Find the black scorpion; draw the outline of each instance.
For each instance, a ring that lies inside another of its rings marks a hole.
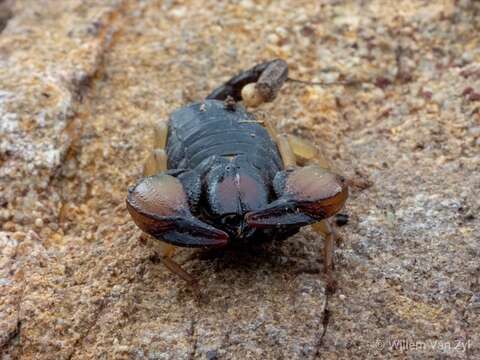
[[[333,263],[334,232],[327,219],[334,215],[343,207],[348,195],[348,188],[344,178],[332,172],[326,165],[317,149],[309,143],[296,137],[278,134],[268,120],[259,121],[241,105],[252,107],[274,100],[289,74],[286,61],[275,59],[258,65],[237,75],[215,90],[203,101],[192,103],[173,112],[168,122],[158,122],[155,133],[155,148],[146,163],[143,178],[128,190],[127,207],[135,223],[146,233],[171,245],[187,247],[220,247],[267,239],[283,239],[297,232],[303,226],[310,224],[325,237],[325,269],[330,280]],[[167,247],[162,258],[167,267],[188,280],[193,279],[171,259],[172,247]]]

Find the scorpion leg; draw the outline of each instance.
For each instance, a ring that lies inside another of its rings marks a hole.
[[[324,259],[324,269],[325,275],[327,279],[327,289],[331,292],[335,292],[336,288],[336,281],[333,274],[334,265],[333,258],[336,239],[336,234],[333,228],[328,219],[321,220],[322,221],[312,224],[312,229],[316,232],[322,235],[325,240],[324,243],[323,255]]]
[[[263,120],[263,124],[272,139],[277,143],[285,168],[294,168],[296,165],[303,166],[314,163],[325,169],[332,169],[330,162],[325,158],[314,144],[299,137],[288,134],[278,134],[275,128],[269,119]]]
[[[165,151],[162,149],[156,149],[151,152],[146,161],[144,165],[143,174],[145,176],[152,176],[158,173],[166,170],[167,158]]]
[[[306,140],[296,136],[288,134],[288,140],[289,144],[292,150],[295,155],[297,164],[303,166],[307,164],[315,163],[319,165],[320,167],[331,170],[332,166],[316,145]]]
[[[336,287],[336,282],[333,275],[333,255],[337,236],[329,219],[324,219],[319,222],[312,224],[312,229],[321,235],[325,239],[324,248],[324,269],[327,279],[327,286],[330,291],[334,291]],[[332,167],[330,163],[318,148],[313,143],[298,137],[292,135],[288,135],[289,143],[296,157],[297,163],[303,165],[310,163],[316,163],[321,167],[327,169],[331,169]]]
[[[160,122],[154,125],[153,139],[154,149],[149,155],[144,165],[143,174],[145,176],[152,176],[156,174],[167,170],[167,156],[164,150],[166,146],[168,131],[168,126],[166,122]]]
[[[233,77],[210,93],[207,97],[207,99],[225,100],[228,96],[232,97],[235,101],[244,101],[246,106],[256,107],[264,102],[270,102],[274,100],[283,84],[287,80],[288,74],[288,65],[283,59],[275,59],[274,60],[262,63],[240,73]]]
[[[277,135],[276,141],[285,169],[293,169],[296,165],[296,160],[295,155],[289,143],[288,137],[287,136],[282,134],[283,135]]]
[[[160,251],[159,259],[165,267],[173,273],[180,277],[188,283],[193,285],[196,284],[194,277],[187,272],[176,262],[172,258],[175,252],[175,247],[171,245],[166,243],[161,243],[162,247]]]
[[[337,170],[327,158],[323,154],[321,150],[315,145],[309,141],[293,135],[288,135],[288,140],[296,159],[297,165],[317,164],[322,168],[337,172]],[[347,184],[351,187],[360,189],[364,189],[372,185],[370,181],[360,178],[355,177],[347,179]]]
[[[263,125],[269,134],[269,135],[274,142],[276,142],[278,135],[276,128],[273,124],[269,119],[264,119],[263,121],[262,119]]]
[[[167,122],[163,121],[159,122],[154,125],[154,148],[157,149],[165,149],[167,141],[168,131],[168,126]]]

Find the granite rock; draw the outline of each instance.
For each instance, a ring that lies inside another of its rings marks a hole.
[[[135,359],[471,358],[480,357],[480,202],[480,4],[475,1],[319,1],[237,2],[193,1],[0,1],[0,351],[4,359],[86,359],[90,358]],[[123,205],[127,188],[138,178],[151,144],[151,123],[168,119],[168,114],[179,106],[202,97],[229,76],[260,61],[280,56],[289,62],[291,78],[328,83],[324,87],[287,83],[277,100],[256,111],[257,117],[270,117],[282,131],[302,136],[320,145],[339,171],[364,186],[353,187],[345,212],[350,216],[348,224],[338,229],[341,238],[335,256],[338,291],[327,295],[322,269],[322,240],[308,228],[287,240],[223,255],[181,248],[174,258],[200,281],[201,298],[154,259],[159,243],[141,240]]]

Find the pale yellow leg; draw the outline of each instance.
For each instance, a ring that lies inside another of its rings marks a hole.
[[[167,141],[168,131],[168,123],[164,121],[163,122],[159,122],[154,125],[154,149],[165,149]]]
[[[312,225],[312,229],[323,236],[325,240],[324,245],[324,269],[327,279],[327,286],[330,291],[334,291],[336,286],[336,282],[333,275],[333,270],[334,266],[333,259],[335,243],[336,239],[336,235],[331,225],[327,219],[326,219]]]
[[[294,168],[296,165],[296,160],[295,155],[289,143],[288,138],[287,136],[282,134],[277,136],[277,145],[285,168],[289,169],[290,168]]]
[[[270,136],[272,140],[276,142],[277,141],[278,133],[275,127],[272,122],[268,119],[264,119],[266,120],[263,120],[263,124]]]
[[[328,169],[332,168],[330,164],[320,152],[316,146],[310,142],[299,137],[292,135],[278,134],[277,130],[273,124],[268,118],[261,121],[274,142],[276,142],[280,152],[285,167],[292,167],[296,165],[304,166],[309,163],[316,163],[322,167]]]
[[[162,242],[158,243],[157,240],[155,243],[160,247],[159,251],[155,252],[151,259],[155,263],[161,262],[168,270],[177,275],[187,282],[191,285],[195,287],[196,285],[195,279],[189,274],[176,262],[172,258],[176,250],[175,246]],[[141,236],[142,242],[145,243],[150,236],[144,233]]]
[[[277,134],[276,130],[270,121],[265,120],[264,125],[272,139],[276,142],[278,147],[285,167],[294,167],[295,165],[304,166],[308,164],[318,164],[321,168],[332,170],[333,166],[313,143],[293,135]]]
[[[167,156],[164,150],[166,146],[168,133],[168,124],[165,122],[159,122],[154,125],[153,132],[153,140],[154,150],[150,154],[147,159],[144,165],[143,176],[151,176],[163,171],[167,170]]]
[[[168,269],[175,274],[181,277],[182,279],[191,284],[195,284],[194,278],[187,272],[176,262],[172,258],[175,252],[176,248],[172,245],[165,243],[161,243],[160,260],[164,265]]]
[[[297,163],[300,165],[305,165],[311,163],[315,163],[323,168],[328,169],[332,169],[331,163],[327,160],[315,145],[309,141],[293,135],[288,135],[288,139],[290,146],[296,157]]]
[[[151,152],[146,161],[144,165],[143,174],[145,176],[151,176],[164,171],[167,169],[167,155],[163,149],[156,149]]]
[[[308,141],[293,135],[288,135],[288,140],[291,148],[295,156],[296,161],[298,165],[303,166],[309,164],[317,164],[321,167],[336,173],[338,173],[337,169],[332,164],[314,144]],[[372,182],[366,178],[357,176],[347,179],[347,184],[352,187],[362,190],[372,186]]]

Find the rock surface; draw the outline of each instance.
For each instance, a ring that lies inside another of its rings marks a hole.
[[[214,1],[6,1],[0,1],[0,348],[2,359],[75,359],[98,358],[168,359],[439,358],[480,358],[480,40],[480,3],[472,1],[345,1],[218,2]],[[373,184],[366,189],[354,188],[346,210],[351,221],[339,230],[341,237],[335,256],[339,288],[334,295],[326,295],[321,260],[322,240],[308,229],[282,243],[217,257],[182,248],[174,258],[198,278],[203,295],[199,300],[185,284],[154,261],[157,242],[142,242],[124,207],[125,190],[138,178],[151,142],[151,123],[167,119],[172,109],[205,96],[209,90],[239,70],[275,56],[288,60],[292,77],[329,83],[348,82],[324,87],[287,84],[278,99],[257,111],[258,116],[272,117],[282,131],[298,134],[322,146],[337,168],[348,177]]]

